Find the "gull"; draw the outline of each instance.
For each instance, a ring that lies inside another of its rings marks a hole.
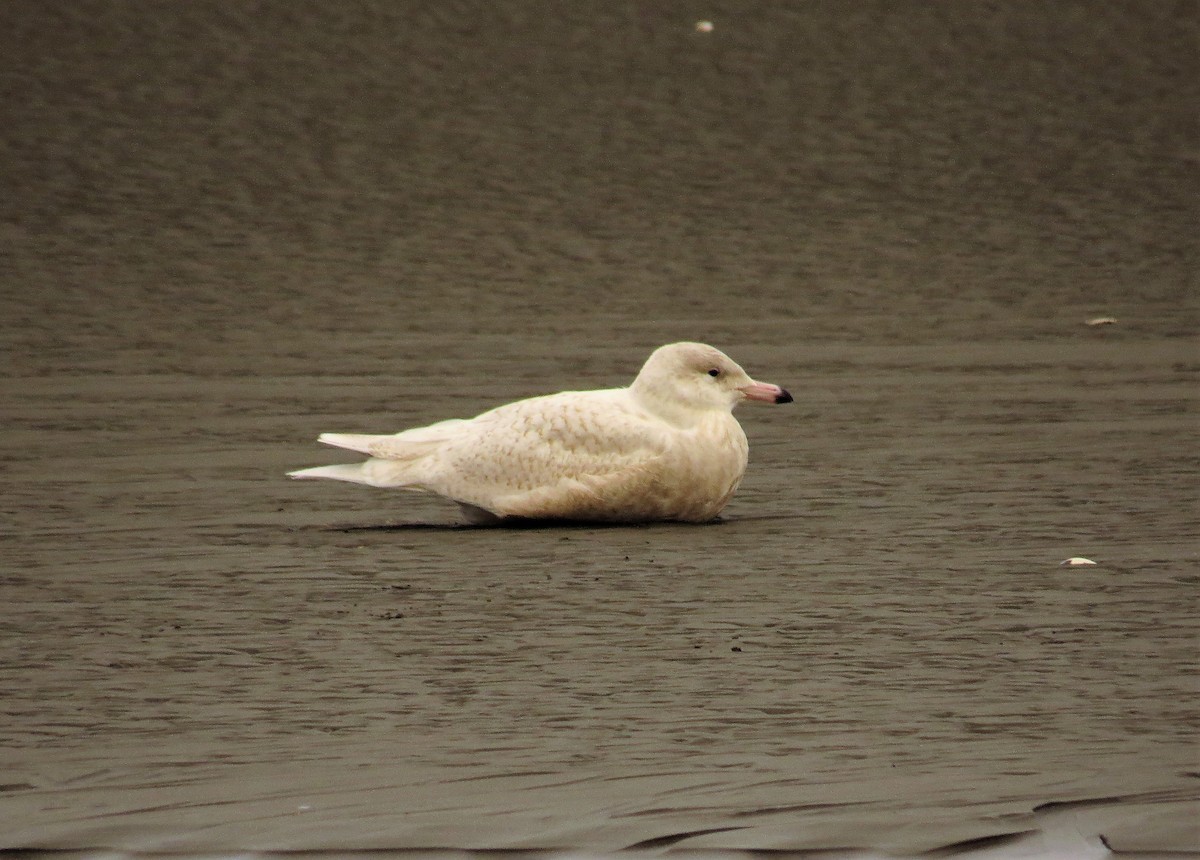
[[[743,401],[789,404],[794,398],[781,386],[756,381],[722,351],[702,343],[679,342],[655,349],[629,387],[586,391],[568,391],[512,402],[468,419],[452,419],[390,435],[325,433],[318,436],[321,443],[366,454],[370,458],[358,463],[302,469],[288,473],[293,478],[327,478],[379,487],[430,492],[459,503],[468,522],[487,525],[511,519],[630,523],[660,521],[705,522],[713,520],[730,501],[743,476],[748,462],[748,439],[731,411]]]

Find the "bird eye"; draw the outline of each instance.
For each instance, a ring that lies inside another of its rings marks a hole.
[[[712,377],[718,377],[720,374],[720,369],[712,368],[707,371],[708,375]]]

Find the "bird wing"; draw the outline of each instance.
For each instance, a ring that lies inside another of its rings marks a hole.
[[[429,472],[422,484],[437,493],[505,515],[524,516],[571,516],[571,507],[593,502],[615,486],[635,485],[653,473],[653,466],[671,445],[670,429],[635,405],[624,389],[587,392],[566,392],[512,403],[487,412],[468,422],[470,428],[461,428],[431,456]]]
[[[380,459],[410,461],[426,455],[451,439],[459,432],[470,425],[470,420],[451,419],[430,425],[411,429],[394,434],[378,435],[364,434],[322,433],[319,438],[322,443],[363,453]]]

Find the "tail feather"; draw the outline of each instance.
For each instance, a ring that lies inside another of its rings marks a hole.
[[[415,461],[432,453],[444,443],[445,439],[443,435],[408,432],[394,435],[374,435],[323,433],[318,437],[320,442],[337,447],[357,451],[381,459],[408,461]],[[427,428],[418,428],[423,432]]]
[[[352,450],[371,455],[373,445],[377,446],[381,442],[393,437],[384,435],[350,434],[334,433],[322,433],[318,438],[319,442],[336,447]]]
[[[362,463],[354,464],[334,465],[302,469],[289,472],[287,476],[298,479],[312,479],[325,478],[367,484],[371,483],[364,472]]]
[[[302,479],[319,478],[331,479],[385,488],[422,488],[422,478],[419,471],[414,469],[413,464],[405,462],[373,458],[356,464],[343,464],[310,468],[289,472],[289,477]]]
[[[290,477],[303,479],[324,478],[345,481],[379,487],[398,487],[421,488],[426,477],[426,458],[444,444],[450,431],[466,422],[456,419],[426,428],[420,428],[393,435],[382,435],[323,433],[318,438],[322,443],[366,454],[372,458],[360,463],[325,466],[299,470],[288,473]]]

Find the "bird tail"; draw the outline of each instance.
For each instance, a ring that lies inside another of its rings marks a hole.
[[[379,487],[403,487],[420,488],[425,476],[424,460],[444,443],[455,430],[468,422],[455,419],[393,435],[323,433],[318,438],[321,443],[366,454],[371,458],[361,463],[317,467],[288,472],[290,477],[303,479],[324,478],[345,481]]]
[[[300,479],[310,479],[325,478],[384,488],[396,488],[423,489],[422,479],[417,467],[412,463],[373,458],[356,464],[342,464],[310,468],[288,472],[289,477]]]
[[[373,454],[372,448],[378,448],[379,444],[395,437],[378,435],[331,433],[321,433],[317,440],[321,443],[366,454]]]
[[[287,472],[288,476],[297,479],[312,479],[325,478],[367,484],[372,483],[364,472],[362,463],[354,464],[334,465],[309,468]]]
[[[376,458],[413,462],[432,453],[453,437],[454,431],[468,422],[456,419],[425,427],[417,428],[392,435],[382,435],[323,433],[317,439],[322,443],[363,453]]]

